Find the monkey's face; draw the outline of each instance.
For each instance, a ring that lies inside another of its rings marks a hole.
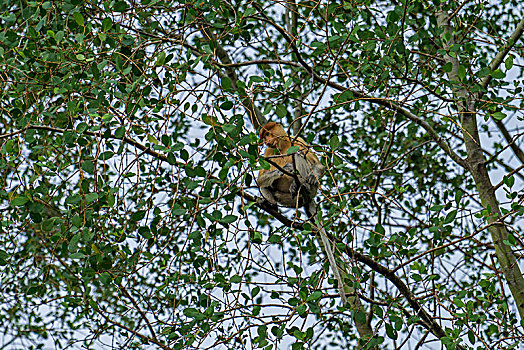
[[[273,148],[277,148],[278,146],[278,138],[277,136],[270,133],[268,133],[264,139],[264,144],[269,147]]]
[[[277,148],[278,144],[278,139],[276,135],[274,135],[270,132],[268,132],[264,137],[264,144],[269,147],[273,148]]]

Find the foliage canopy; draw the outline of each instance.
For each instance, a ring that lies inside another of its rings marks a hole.
[[[294,349],[401,348],[408,345],[429,349],[444,345],[447,349],[514,348],[523,341],[524,283],[521,269],[524,153],[521,149],[524,59],[522,5],[516,0],[486,2],[430,1],[349,1],[95,0],[21,1],[0,0],[0,175],[0,322],[5,325],[1,339],[3,347],[142,348],[181,349],[232,348]],[[256,172],[266,165],[256,131],[267,120],[280,122],[293,134],[307,138],[328,168],[319,197],[324,225],[336,247],[337,259],[353,292],[352,305],[341,305],[332,276],[311,226],[297,210],[278,211],[257,201]]]

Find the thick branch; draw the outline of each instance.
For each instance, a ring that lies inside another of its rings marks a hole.
[[[380,274],[396,286],[399,291],[406,299],[417,315],[419,315],[424,322],[427,329],[439,339],[447,336],[442,328],[429,314],[418,301],[407,285],[391,270],[375,261],[374,259],[351,248],[347,245],[345,245],[345,251],[347,255],[352,257],[356,260],[363,263],[369,267],[374,271]],[[458,349],[463,349],[458,345],[456,345]]]
[[[344,252],[355,260],[365,264],[374,271],[380,274],[396,286],[399,291],[406,299],[417,315],[419,315],[424,322],[424,326],[439,339],[446,336],[445,332],[442,328],[428,313],[419,302],[406,284],[390,269],[382,265],[367,255],[361,253],[351,248],[340,240],[335,238],[330,234],[326,232],[327,237],[331,242],[336,242],[337,246],[344,244]],[[299,223],[288,219],[278,212],[279,215],[274,217],[285,226],[301,230],[303,229],[303,223]],[[245,193],[240,193],[241,196],[248,200],[256,202],[256,198]],[[458,345],[457,345],[457,349],[464,349]],[[275,211],[271,209],[270,213],[273,214]],[[257,206],[262,207],[257,204]]]
[[[512,137],[502,121],[493,119],[494,122],[498,128],[511,149],[522,164],[524,164],[524,153],[521,148],[517,145],[516,140]]]
[[[482,152],[488,156],[488,161],[487,159],[486,164],[488,164],[492,162],[494,162],[498,164],[504,168],[504,169],[512,174],[515,174],[523,180],[524,180],[524,174],[520,173],[521,167],[515,168],[512,167],[505,163],[496,156],[498,155],[494,154],[493,154],[487,150],[483,148],[482,147]],[[452,136],[456,138],[462,142],[464,142],[464,141],[463,137],[453,132],[451,132]]]
[[[503,47],[496,55],[490,65],[490,74],[484,78],[480,84],[485,90],[493,78],[491,73],[498,68],[515,44],[522,36],[524,32],[524,17],[517,25],[515,30],[508,40],[508,42]]]
[[[210,42],[212,42],[216,45],[215,54],[225,67],[225,72],[229,79],[231,80],[232,86],[239,94],[242,104],[247,110],[250,119],[254,128],[258,129],[267,123],[267,120],[262,113],[256,106],[251,98],[244,91],[240,91],[237,84],[238,78],[232,61],[229,56],[228,52],[220,45],[206,23],[200,29],[203,34],[204,38]]]
[[[490,74],[485,77],[480,84],[484,90],[487,88],[493,77],[492,72],[498,68],[515,44],[522,36],[524,32],[524,17],[517,25],[515,30],[508,40],[508,41],[496,55],[490,65]],[[502,121],[500,120],[492,119],[501,132],[504,138],[516,156],[523,165],[524,163],[524,153],[513,140],[510,134]],[[483,92],[479,92],[478,96],[475,96],[477,100],[481,98]]]

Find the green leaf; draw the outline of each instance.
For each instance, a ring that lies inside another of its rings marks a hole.
[[[443,224],[447,224],[452,222],[455,218],[457,214],[457,210],[452,210],[452,211],[448,213],[443,222]]]
[[[442,210],[444,207],[444,205],[435,205],[433,206],[428,210],[438,212]]]
[[[155,67],[157,67],[162,66],[165,62],[166,57],[166,53],[164,52],[160,52],[157,56],[156,62],[155,63]]]
[[[280,235],[276,234],[272,234],[268,239],[267,241],[270,243],[274,243],[274,244],[283,242],[282,241],[282,237]]]
[[[183,312],[186,317],[192,318],[198,321],[204,320],[205,318],[204,314],[203,314],[198,310],[194,308],[185,308]]]
[[[94,165],[93,161],[87,160],[89,161],[84,161],[81,166],[83,170],[91,174],[95,173],[94,172]]]
[[[287,114],[287,110],[285,106],[281,105],[277,105],[275,110],[276,114],[279,118],[284,118]]]
[[[89,304],[95,311],[99,309],[98,305],[94,300],[90,299],[89,300],[88,302]]]
[[[464,193],[462,192],[464,191],[458,190],[455,194],[455,201],[457,205],[459,204],[461,200]]]
[[[237,216],[233,215],[226,215],[221,221],[221,222],[230,224],[236,221],[237,220]]]
[[[174,157],[173,153],[168,153],[167,158],[168,163],[171,165],[176,165],[177,163],[175,156]]]
[[[337,135],[335,135],[330,139],[329,144],[331,150],[336,150],[340,145],[340,141]]]
[[[150,230],[147,226],[143,226],[138,229],[138,232],[143,238],[148,239],[152,238],[153,236],[150,231]]]
[[[77,234],[73,236],[69,242],[68,246],[68,250],[72,252],[76,251],[78,247],[77,248],[79,241],[80,243],[81,236],[78,232]]]
[[[296,310],[299,315],[303,317],[306,315],[307,309],[307,305],[305,304],[301,304],[297,306]],[[301,334],[301,336],[302,338],[304,334],[303,333],[299,333]]]
[[[64,31],[59,31],[55,34],[55,38],[54,39],[58,42],[56,43],[60,43],[62,40],[64,36]]]
[[[506,70],[510,70],[513,66],[514,57],[511,55],[509,55],[506,60],[505,62],[505,66]]]
[[[227,124],[223,126],[224,131],[225,131],[229,134],[233,133],[236,129],[236,125],[231,124]]]
[[[389,338],[392,339],[396,340],[398,338],[398,334],[396,330],[395,330],[391,324],[387,323],[385,323],[386,333]]]
[[[152,135],[148,134],[147,137],[149,142],[153,143],[154,145],[158,145],[161,143]]]
[[[469,342],[473,345],[475,344],[475,339],[476,339],[474,334],[473,331],[469,330],[468,331],[468,338]]]
[[[10,257],[10,255],[5,251],[1,249],[0,250],[0,265],[5,266],[7,263]]]
[[[229,101],[227,101],[223,102],[220,106],[220,109],[224,110],[228,110],[232,109],[233,105],[233,102]]]
[[[235,275],[231,277],[230,282],[233,283],[240,283],[242,280],[241,276],[240,276],[236,274]]]
[[[85,197],[86,202],[88,203],[93,202],[98,199],[98,193],[90,193],[85,196]]]
[[[110,274],[106,272],[100,274],[99,278],[101,282],[105,285],[109,285],[112,280],[112,278]]]
[[[499,69],[498,69],[494,71],[493,70],[492,77],[495,79],[501,79],[505,78],[506,74]]]
[[[106,151],[102,153],[101,153],[98,158],[100,160],[107,160],[111,159],[114,155],[114,152],[110,151]]]
[[[83,27],[84,25],[84,17],[79,12],[75,12],[74,14],[73,12],[73,16],[75,20],[78,25]]]
[[[258,76],[250,76],[249,80],[253,82],[264,82],[264,79],[262,77]]]
[[[245,17],[246,17],[250,16],[256,12],[256,8],[254,7],[248,7],[245,11],[243,15]]]
[[[385,230],[383,226],[379,224],[376,224],[375,227],[375,232],[381,235],[385,235]]]
[[[294,153],[300,150],[300,147],[298,146],[292,146],[287,149],[286,154],[288,154],[289,155]]]
[[[225,76],[224,75],[221,79],[221,86],[226,90],[232,90],[232,83],[231,79]]]
[[[212,126],[214,126],[219,125],[219,124],[216,117],[215,116],[211,116],[207,114],[203,114],[202,117],[202,121],[206,124]]]
[[[83,222],[82,217],[81,219],[80,215],[76,214],[71,219],[71,223],[76,227],[81,227]]]
[[[71,254],[69,257],[74,260],[82,259],[82,258],[86,257],[86,255],[80,252],[76,252],[76,253]]]
[[[119,1],[115,3],[113,9],[117,12],[123,12],[127,10],[128,6],[128,4],[124,1]]]
[[[502,112],[498,111],[499,112],[496,112],[490,115],[496,120],[500,120],[499,121],[504,119],[506,116],[507,115]]]
[[[73,194],[67,197],[65,202],[66,204],[75,205],[81,202],[81,196],[78,194]]]
[[[464,303],[460,298],[456,297],[453,300],[453,302],[456,306],[460,308],[465,307],[465,304]]]
[[[263,238],[261,233],[257,231],[256,231],[252,233],[251,242],[254,244],[258,244],[262,243],[262,238]]]
[[[321,298],[322,296],[322,292],[320,291],[315,291],[309,295],[307,299],[307,301],[315,301]]]
[[[452,71],[453,67],[453,66],[451,62],[447,62],[442,68],[444,72],[448,73]]]
[[[420,274],[415,274],[417,273],[413,274],[411,275],[413,276],[411,276],[413,280],[418,282],[422,281],[422,278]]]
[[[135,212],[131,215],[131,220],[135,222],[137,222],[141,220],[145,217],[146,211],[144,210],[140,210]]]
[[[506,176],[504,176],[503,180],[506,185],[510,188],[514,185],[515,181],[515,179],[513,175],[512,175],[508,177]]]
[[[206,177],[208,173],[207,173],[206,169],[201,166],[198,166],[194,168],[196,175],[199,177]]]
[[[42,223],[42,230],[46,232],[48,232],[52,231],[55,226],[55,218],[51,218],[46,220]]]
[[[303,350],[304,348],[304,343],[302,342],[296,342],[291,345],[291,349],[294,350]],[[297,331],[296,330],[295,337],[298,337],[301,332]],[[300,337],[299,339],[301,339]]]
[[[77,127],[77,131],[78,133],[82,133],[88,128],[88,124],[84,122],[80,122],[82,123],[79,123]]]
[[[458,76],[460,81],[464,80],[466,73],[466,69],[463,65],[459,66],[457,73]]]
[[[102,31],[106,32],[110,30],[112,27],[113,23],[111,18],[107,17],[102,20]]]
[[[11,205],[15,207],[18,206],[22,206],[28,202],[29,200],[28,198],[24,197],[16,197],[11,201]]]

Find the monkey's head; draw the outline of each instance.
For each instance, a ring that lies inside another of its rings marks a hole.
[[[287,135],[285,131],[281,125],[275,122],[270,122],[261,128],[259,136],[263,141],[266,146],[273,148],[277,148],[281,150],[284,146],[284,143],[289,142]]]

